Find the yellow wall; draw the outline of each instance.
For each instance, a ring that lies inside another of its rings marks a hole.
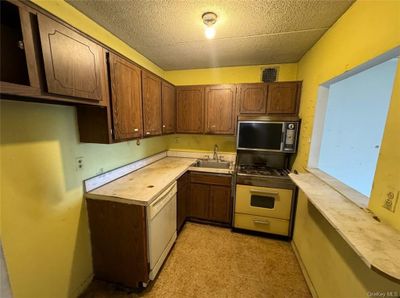
[[[298,79],[303,81],[300,115],[302,119],[301,137],[297,157],[295,161],[294,168],[302,172],[307,165],[309,152],[309,143],[311,136],[318,89],[319,85],[349,70],[354,68],[395,47],[400,45],[400,1],[357,1],[350,8],[314,46],[300,61],[298,65]],[[299,197],[294,235],[294,242],[297,248],[316,290],[320,297],[367,297],[367,290],[394,291],[399,291],[400,287],[368,269],[339,235],[307,200],[303,193]],[[400,162],[398,149],[400,124],[399,120],[400,80],[398,69],[395,88],[386,125],[370,203],[370,208],[384,220],[400,230],[400,204],[395,213],[388,212],[381,207],[383,202],[383,194],[393,189],[400,190]]]
[[[397,66],[397,71],[393,93],[389,110],[380,152],[374,179],[374,183],[371,193],[371,199],[369,203],[369,207],[377,216],[400,230],[400,150],[399,146],[400,142],[400,133],[399,135],[400,126],[400,60]],[[396,207],[395,213],[392,212],[382,207],[383,202],[389,192],[392,192],[398,200]]]
[[[299,171],[303,171],[307,164],[309,152],[309,141],[311,137],[317,94],[319,85],[357,66],[366,62],[387,51],[400,45],[400,1],[357,1],[301,60],[298,69],[298,78],[303,81],[300,114],[302,121],[301,135],[298,153],[294,166]],[[396,115],[395,116],[398,97],[392,100],[383,142],[378,163],[378,168],[382,169],[382,156],[393,165],[388,167],[383,166],[383,170],[379,170],[376,174],[373,187],[370,206],[374,212],[381,214],[383,220],[389,222],[400,230],[400,203],[396,213],[382,212],[383,198],[381,194],[390,191],[395,187],[388,187],[393,184],[399,169],[394,165],[399,165],[399,161],[391,142],[396,142],[395,132],[400,130]],[[386,173],[393,176],[392,183],[375,183],[386,180],[380,177]],[[398,192],[400,189],[398,179],[396,185]],[[395,81],[399,84],[399,78]]]
[[[196,69],[186,70],[168,71],[165,73],[166,79],[176,85],[187,85],[210,84],[248,83],[261,82],[261,72],[264,67],[279,67],[278,78],[279,81],[291,81],[296,80],[297,70],[297,63],[290,63],[288,64],[266,65],[259,65],[239,67],[226,67],[216,68]]]

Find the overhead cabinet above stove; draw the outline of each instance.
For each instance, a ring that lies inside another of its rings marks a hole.
[[[293,81],[295,82],[256,83],[250,84],[241,84],[238,91],[239,111],[239,115],[256,115],[260,116],[264,115],[283,116],[297,116],[298,112],[301,92],[301,82]]]

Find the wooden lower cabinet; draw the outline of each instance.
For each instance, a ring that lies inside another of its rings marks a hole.
[[[87,199],[87,203],[92,249],[92,253],[94,272],[95,277],[98,279],[121,284],[128,287],[138,287],[143,282],[149,282],[149,267],[147,251],[146,212],[145,207],[136,205],[99,200]]]
[[[189,217],[207,220],[209,219],[209,200],[210,186],[206,184],[195,183],[191,183],[190,187],[191,189],[190,193],[189,206]]]
[[[210,187],[210,197],[209,219],[213,221],[226,223],[230,223],[232,210],[231,209],[231,190],[230,186],[222,186],[214,185]]]
[[[212,222],[230,225],[232,217],[231,176],[227,175],[191,172],[190,195],[188,202],[188,217],[195,219],[204,220]]]
[[[187,216],[187,208],[188,202],[190,195],[190,174],[191,173],[187,172],[177,180],[177,231],[179,232],[182,228],[186,220]]]

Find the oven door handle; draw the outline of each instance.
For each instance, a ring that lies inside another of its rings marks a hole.
[[[274,192],[270,191],[271,192],[265,191],[263,191],[255,189],[250,189],[250,192],[255,194],[264,195],[272,196],[276,198],[277,200],[279,196],[279,193],[278,192]]]
[[[258,220],[254,220],[252,221],[256,224],[261,224],[268,225],[271,223],[269,221],[265,220],[266,221]]]

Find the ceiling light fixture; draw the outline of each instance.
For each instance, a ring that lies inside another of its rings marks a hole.
[[[216,33],[215,26],[214,26],[217,20],[217,16],[215,13],[211,12],[207,12],[202,15],[203,22],[206,26],[205,30],[205,34],[206,38],[211,39],[213,39],[214,38]]]

